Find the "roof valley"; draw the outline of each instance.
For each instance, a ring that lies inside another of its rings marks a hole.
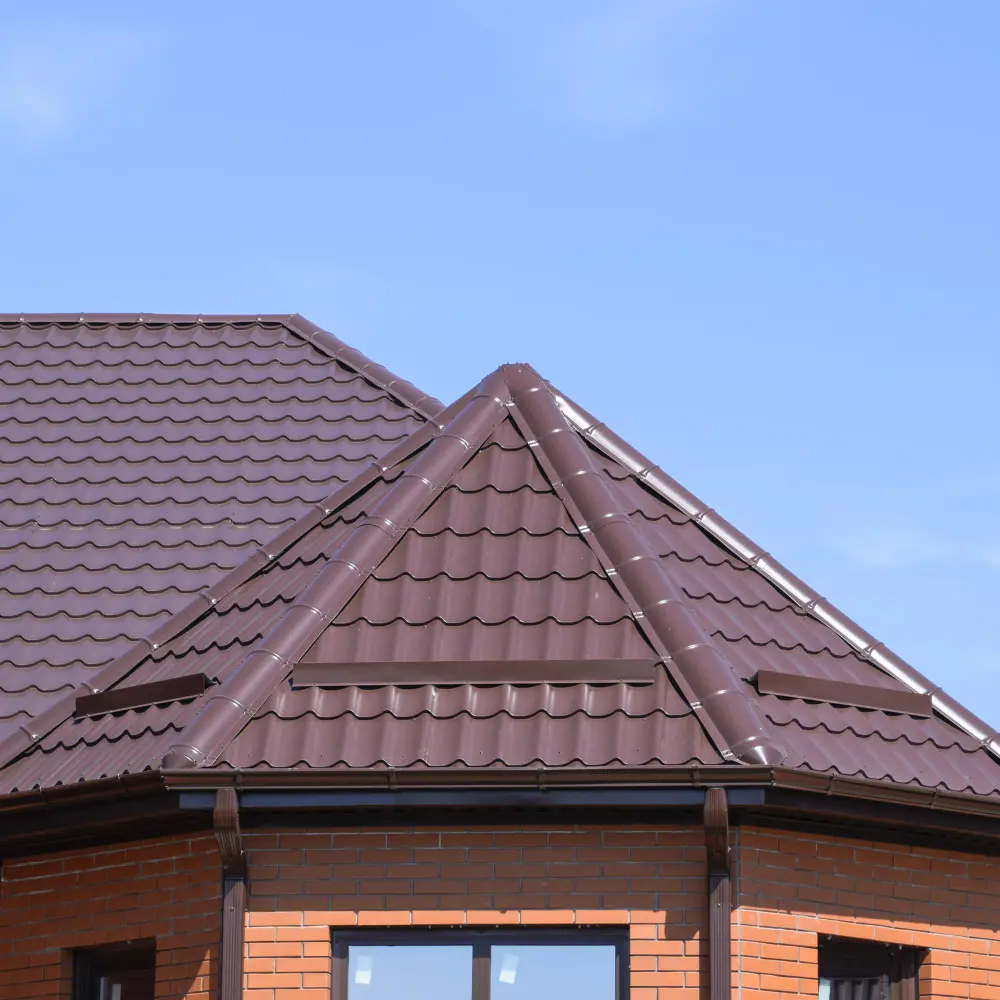
[[[142,658],[196,619],[243,579],[268,562],[268,554],[313,518],[334,484],[354,481],[398,443],[406,443],[442,404],[300,316],[82,315],[0,315],[0,364],[12,372],[0,396],[11,433],[4,457],[12,489],[0,517],[6,561],[3,584],[21,597],[14,611],[0,612],[0,638],[5,660],[0,707],[0,767],[36,743],[71,714],[76,695],[118,684]],[[191,427],[211,427],[214,431],[191,436]],[[69,420],[75,432],[52,429]]]

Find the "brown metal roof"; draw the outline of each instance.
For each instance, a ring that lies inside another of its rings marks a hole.
[[[1000,795],[1000,766],[970,722],[963,727],[940,710],[942,692],[927,696],[897,664],[890,671],[856,640],[857,626],[831,627],[829,605],[820,613],[776,586],[782,567],[740,554],[734,531],[714,515],[694,512],[676,484],[660,489],[661,474],[524,366],[505,366],[318,504],[242,567],[103,670],[105,687],[126,688],[204,673],[216,683],[191,699],[75,718],[72,697],[40,721],[34,744],[2,771],[2,790],[29,789],[164,766],[317,769],[558,766],[616,768],[758,763],[992,797]],[[519,671],[536,661],[655,663],[651,680],[509,683],[497,664]],[[293,686],[296,663],[350,665],[351,677],[335,684]],[[468,680],[430,685],[435,663],[469,663]],[[412,683],[385,683],[385,664],[412,672]],[[366,663],[383,675],[358,684]]]
[[[419,427],[441,405],[299,316],[1,315],[0,320],[0,672],[0,738],[23,735],[20,729],[181,610],[200,589],[213,585],[286,526],[294,523],[316,502]]]

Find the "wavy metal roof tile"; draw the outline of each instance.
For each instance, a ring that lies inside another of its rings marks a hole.
[[[364,377],[358,369],[368,363],[342,344],[299,317],[26,316],[0,316],[0,590],[6,597],[0,604],[0,741],[99,666],[114,660],[319,500],[416,429],[437,406],[399,380]]]
[[[266,558],[256,553],[215,601],[167,619],[153,652],[134,645],[119,658],[115,683],[125,686],[201,671],[216,683],[195,700],[94,718],[57,718],[35,746],[0,772],[4,790],[88,779],[172,763],[246,768],[663,767],[782,755],[784,767],[995,797],[1000,794],[1000,765],[969,732],[940,715],[927,718],[802,698],[758,695],[750,680],[761,670],[898,691],[913,690],[896,671],[881,669],[840,629],[774,582],[784,571],[743,555],[745,542],[729,544],[726,533],[675,486],[660,491],[646,465],[562,397],[557,400],[529,368],[508,365],[419,431],[414,415],[386,421],[348,416],[351,443],[371,424],[395,441],[387,422],[410,428],[380,466],[364,463],[364,472],[320,505],[306,506]],[[490,662],[658,659],[650,683],[510,683],[488,678]],[[152,545],[139,571],[147,575],[127,614],[155,621],[158,595],[175,592],[158,579],[168,552],[220,562],[230,539],[219,534],[200,544],[189,520],[176,545]],[[96,569],[64,594],[63,608],[31,625],[67,624],[94,594],[113,594],[93,540],[59,550],[85,554]],[[206,333],[192,357],[219,372],[247,335],[264,351],[272,331],[249,324]],[[354,665],[359,673],[353,684],[293,687],[293,662]],[[419,672],[427,660],[476,663],[474,681],[428,685]],[[197,431],[174,428],[175,445],[236,439],[228,423],[205,420]],[[289,462],[302,455],[306,483],[323,462],[293,444],[285,421],[268,421]],[[364,683],[365,664],[408,664],[413,684]],[[258,441],[245,459],[260,474],[281,461]],[[49,665],[37,675],[52,687],[70,672]],[[76,511],[107,511],[106,501],[75,498]],[[671,632],[674,628],[701,648],[697,662]],[[268,525],[280,502],[241,524]],[[357,376],[345,370],[336,376],[360,399]],[[116,410],[114,427],[135,429],[134,416]],[[714,678],[707,692],[725,699],[699,697],[704,669]],[[104,430],[99,453],[112,456],[113,432]],[[300,401],[293,427],[301,427],[312,403]],[[108,353],[127,350],[129,340],[116,334]],[[27,686],[21,696],[34,707],[43,694]],[[49,429],[38,437],[62,443],[71,438]],[[251,707],[244,718],[231,709],[235,697]],[[163,509],[176,517],[177,501],[162,497]],[[23,612],[35,591],[29,587],[18,599]],[[182,344],[183,336],[167,325],[165,336]],[[12,671],[0,665],[0,680],[9,685]],[[259,659],[266,648],[287,660]],[[8,725],[22,718],[13,702]],[[198,464],[187,455],[184,474]],[[10,641],[25,643],[29,628]]]

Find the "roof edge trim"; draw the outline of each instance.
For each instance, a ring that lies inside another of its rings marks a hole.
[[[838,635],[865,658],[917,694],[930,696],[932,705],[937,712],[1000,759],[1000,733],[967,709],[828,601],[715,511],[572,400],[552,387],[557,404],[571,424],[605,454],[619,462],[664,499],[696,521],[710,536],[746,562],[766,579]]]
[[[342,341],[337,337],[299,314],[293,314],[284,321],[286,327],[319,350],[360,375],[426,419],[432,419],[439,415],[445,408],[441,401],[423,392],[410,382],[399,377],[383,366],[373,361],[361,352]]]
[[[890,785],[878,780],[799,770],[793,767],[749,765],[742,767],[724,764],[649,768],[593,769],[550,767],[489,769],[461,768],[421,769],[389,768],[330,771],[283,769],[264,770],[220,768],[193,770],[165,769],[157,772],[170,790],[195,790],[231,786],[290,790],[297,788],[351,788],[381,790],[409,787],[525,788],[580,787],[598,788],[640,784],[704,788],[713,786],[794,788],[821,794],[920,807],[939,812],[954,812],[1000,819],[1000,798],[914,786]]]

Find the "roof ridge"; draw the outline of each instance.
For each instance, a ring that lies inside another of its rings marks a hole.
[[[585,539],[625,597],[629,610],[689,702],[705,731],[725,759],[767,766],[779,765],[785,756],[761,713],[743,690],[737,672],[697,622],[659,558],[625,512],[615,486],[599,471],[582,439],[559,408],[551,390],[530,366],[519,366],[511,375],[512,416],[525,422],[528,439],[562,501],[566,505]]]
[[[163,624],[135,642],[132,646],[39,715],[29,720],[0,742],[0,769],[5,767],[72,715],[78,694],[94,694],[108,689],[121,681],[152,652],[177,636],[266,565],[278,557],[327,516],[339,508],[378,477],[403,461],[430,439],[437,428],[433,422],[427,422],[404,439],[379,460],[373,460],[350,481],[340,486],[333,494],[315,504],[303,515],[254,552],[214,584],[199,591],[185,607],[167,618]]]
[[[123,325],[164,325],[177,323],[185,325],[239,323],[267,323],[287,325],[289,314],[221,313],[159,313],[153,312],[119,313],[0,312],[0,326],[40,324],[57,324],[94,326]]]
[[[361,376],[425,419],[430,419],[444,409],[444,404],[376,362],[300,314],[190,314],[144,313],[23,313],[0,313],[0,328],[29,324],[61,324],[93,327],[114,326],[210,325],[267,323],[282,326],[320,351]]]
[[[692,518],[707,534],[747,563],[753,569],[817,620],[829,628],[869,662],[916,693],[929,695],[934,709],[949,722],[974,740],[1000,760],[1000,733],[962,705],[830,602],[729,522],[587,411],[546,382],[566,420],[600,450],[628,470],[663,499]]]
[[[448,422],[434,429],[425,449],[331,554],[324,568],[258,644],[249,651],[240,664],[209,697],[179,741],[168,748],[159,765],[169,769],[211,766],[285,676],[298,657],[305,653],[397,543],[409,526],[423,513],[452,480],[506,414],[510,394],[496,371],[445,411]]]

